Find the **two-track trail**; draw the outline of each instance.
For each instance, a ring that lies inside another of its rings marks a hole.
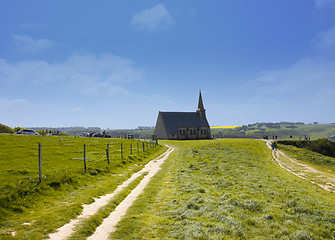
[[[287,156],[281,151],[277,149],[272,151],[272,155],[274,159],[278,164],[279,166],[302,179],[303,179],[317,185],[326,191],[335,192],[335,178],[334,174],[329,173],[318,170],[306,164],[300,162]],[[267,145],[271,150],[271,140],[266,140]]]
[[[94,234],[87,239],[108,239],[109,234],[114,231],[114,227],[121,219],[125,215],[127,210],[142,192],[149,182],[151,178],[159,171],[161,165],[174,149],[175,148],[169,147],[167,151],[155,159],[146,164],[144,168],[138,172],[133,174],[130,178],[117,187],[117,188],[113,193],[107,194],[98,198],[92,203],[88,205],[83,205],[83,210],[81,214],[76,219],[72,219],[68,224],[66,224],[57,230],[56,232],[49,235],[49,239],[54,240],[67,239],[70,235],[74,233],[75,226],[82,220],[86,219],[91,216],[97,213],[100,208],[104,206],[118,193],[127,186],[138,177],[147,172],[148,173],[134,189],[130,193],[115,209],[108,217],[104,219],[103,223],[97,228]]]

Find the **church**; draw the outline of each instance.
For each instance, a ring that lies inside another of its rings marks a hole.
[[[209,124],[207,120],[205,110],[203,105],[202,96],[200,90],[199,96],[198,109],[194,112],[159,112],[154,133],[154,139],[177,140],[187,140],[208,139],[212,138]]]

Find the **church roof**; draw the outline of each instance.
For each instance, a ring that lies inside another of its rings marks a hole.
[[[177,134],[178,132],[178,128],[185,127],[195,127],[193,128],[202,127],[209,127],[209,125],[206,119],[204,120],[203,121],[197,112],[160,112],[160,115],[163,120],[166,130],[169,134]]]

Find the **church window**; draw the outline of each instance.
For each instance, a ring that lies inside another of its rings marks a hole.
[[[179,129],[180,136],[181,135],[185,135],[186,133],[186,129]]]

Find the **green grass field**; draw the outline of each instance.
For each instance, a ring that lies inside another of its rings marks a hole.
[[[143,143],[136,140],[62,137],[8,135],[0,134],[0,239],[11,239],[14,233],[17,239],[43,239],[50,233],[81,213],[81,204],[92,202],[94,197],[109,193],[125,180],[129,178],[131,174],[139,170],[149,161],[163,152],[167,148],[160,145],[156,147],[151,144],[144,144],[145,151],[143,151]],[[39,184],[38,150],[38,141],[42,146],[42,182]],[[86,162],[87,170],[85,174],[83,161],[84,155],[84,142],[86,146]],[[107,164],[106,149],[109,143],[110,164]],[[123,147],[123,159],[121,155],[121,142]]]
[[[272,158],[271,151],[266,146],[264,141],[248,139],[226,139],[220,140],[185,141],[161,141],[174,147],[175,150],[162,166],[162,170],[157,174],[117,226],[117,231],[111,235],[111,239],[302,239],[335,239],[335,193],[329,192],[282,169]],[[41,239],[81,213],[83,203],[91,203],[95,197],[111,192],[134,172],[143,167],[145,163],[162,153],[166,148],[160,145],[156,148],[140,149],[137,154],[137,140],[56,137],[0,135],[1,192],[0,199],[0,239],[12,239],[14,234],[16,239]],[[86,239],[102,221],[126,196],[139,183],[140,177],[116,196],[95,215],[87,219],[78,226],[71,239]],[[282,148],[291,156],[319,167],[325,171],[334,169],[333,158],[322,158],[308,151],[287,149]],[[42,143],[42,155],[43,177],[42,183],[38,184],[38,162],[37,141]],[[86,143],[87,173],[83,168],[83,143]],[[108,166],[105,151],[108,142],[110,145],[111,159]],[[121,142],[124,147],[122,160],[120,148]],[[133,147],[133,154],[130,156],[130,143]]]
[[[335,195],[320,188],[289,173],[278,166],[271,156],[271,151],[265,145],[263,141],[247,139],[225,139],[212,141],[167,141],[168,145],[173,145],[176,149],[166,161],[161,171],[154,178],[145,191],[130,209],[126,217],[117,225],[117,231],[112,234],[111,239],[302,239],[335,239]]]

